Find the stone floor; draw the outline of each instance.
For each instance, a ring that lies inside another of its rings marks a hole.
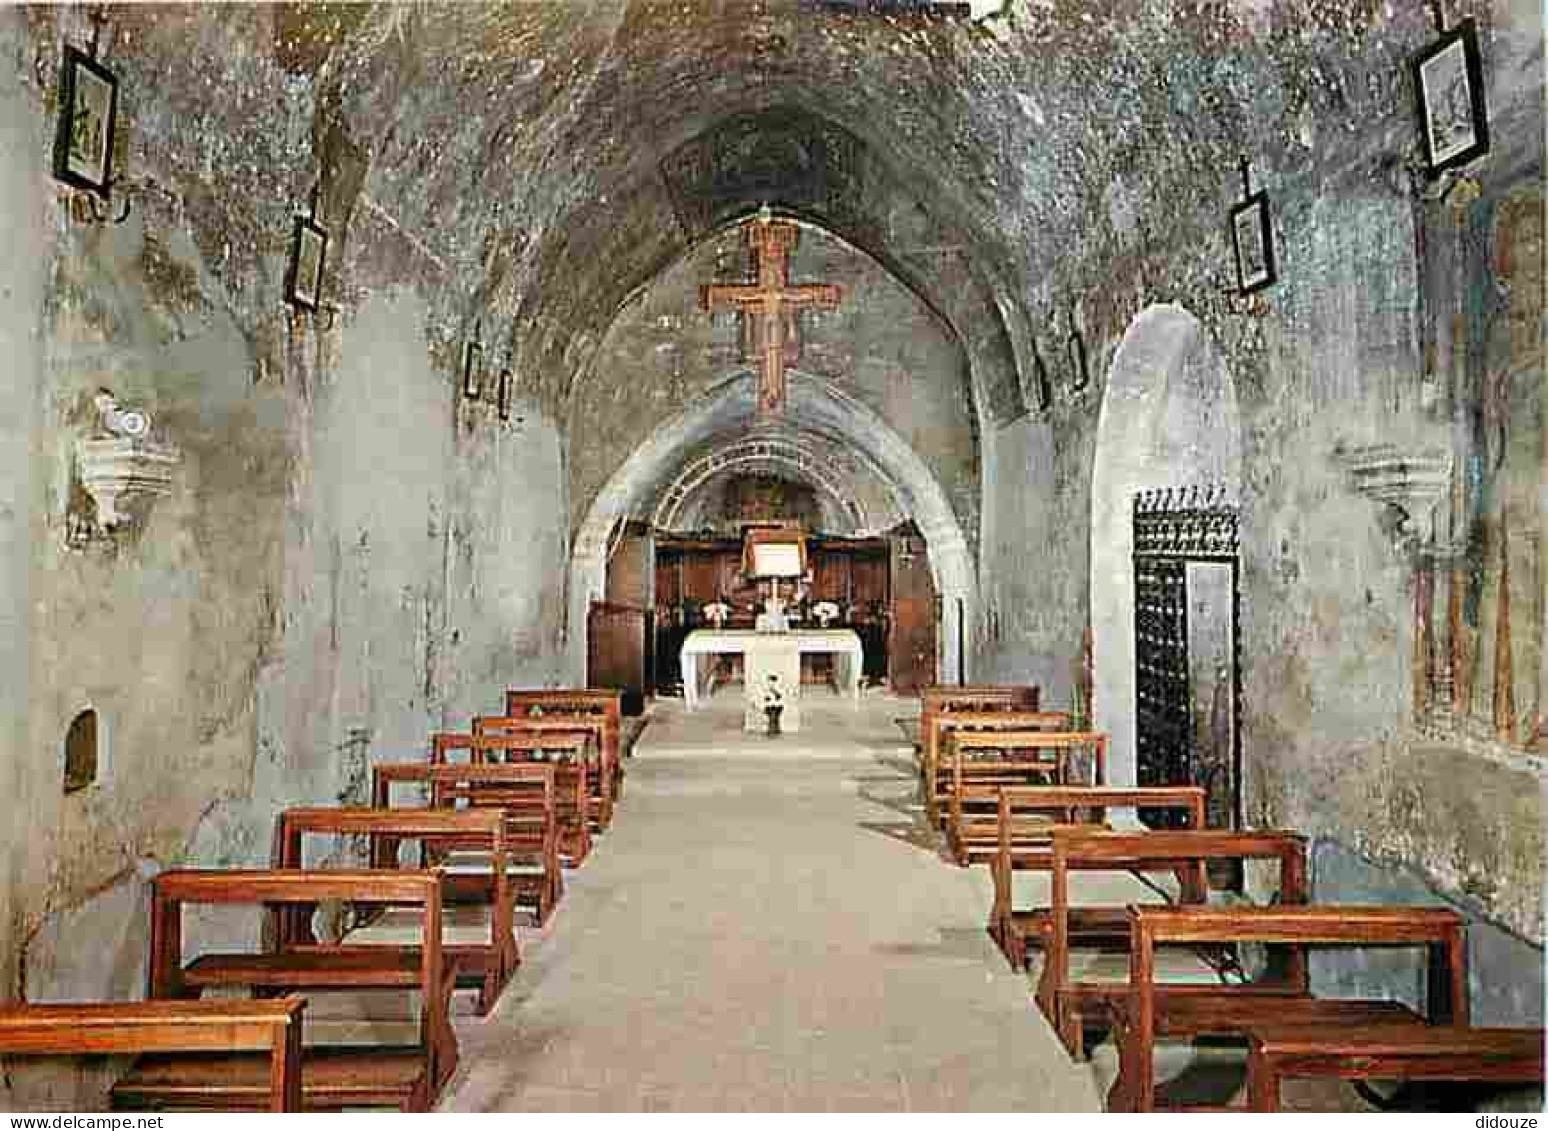
[[[571,883],[567,898],[543,937],[528,933],[525,965],[491,1017],[459,1019],[464,1062],[443,1103],[444,1110],[1096,1110],[1100,1098],[1089,1067],[1071,1065],[1027,999],[1026,982],[1007,968],[984,933],[987,876],[950,867],[920,844],[905,733],[894,720],[917,707],[878,695],[858,707],[809,697],[805,733],[775,740],[740,733],[736,686],[724,689],[701,715],[687,716],[676,701],[658,705],[629,766],[627,793],[615,825]]]
[[[860,706],[809,696],[804,733],[775,739],[741,733],[738,688],[733,684],[692,717],[675,701],[659,704],[635,750],[618,819],[585,866],[571,877],[567,898],[545,934],[526,933],[526,964],[489,1018],[460,1017],[463,1064],[443,1100],[443,1110],[533,1110],[1098,1110],[1113,1066],[1110,1049],[1099,1050],[1092,1064],[1072,1064],[1030,1001],[1028,979],[1009,970],[983,930],[990,897],[987,870],[954,868],[938,857],[916,806],[907,720],[918,704],[869,693]],[[1135,884],[1118,899],[1148,896]]]

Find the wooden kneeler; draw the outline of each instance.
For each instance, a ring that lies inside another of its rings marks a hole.
[[[1250,1109],[1259,1113],[1280,1111],[1280,1086],[1283,1079],[1317,1077],[1359,1080],[1442,1081],[1526,1086],[1545,1083],[1544,1028],[1475,1028],[1463,1025],[1419,1025],[1409,1022],[1331,1026],[1271,1022],[1249,1024],[1248,1095]]]
[[[1014,877],[1017,872],[1053,870],[1053,836],[1061,831],[1103,830],[1109,809],[1156,809],[1180,812],[1190,828],[1198,829],[1204,821],[1205,794],[1201,787],[1112,787],[1066,786],[996,788],[997,817],[992,830],[973,825],[975,839],[968,844],[969,862],[990,862],[995,893],[988,928],[1014,970],[1027,969],[1029,947],[1044,947],[1053,931],[1051,908],[1017,908],[1014,901]],[[1067,915],[1071,937],[1090,942],[1103,940],[1125,942],[1129,934],[1125,908],[1074,908]],[[993,853],[976,837],[990,834],[995,837]]]
[[[924,751],[924,736],[930,733],[934,718],[942,713],[959,712],[981,713],[1006,710],[1035,712],[1040,710],[1040,688],[1036,685],[932,685],[921,690],[919,719],[920,741],[916,747],[916,754],[922,758]]]
[[[564,894],[559,846],[560,832],[555,786],[556,767],[550,764],[468,763],[381,763],[372,767],[373,803],[380,808],[392,806],[394,785],[417,784],[428,788],[432,805],[497,811],[502,816],[511,900],[530,906],[539,926],[546,925]],[[472,843],[442,843],[433,860],[442,867],[448,900],[489,902],[499,895],[493,861]]]
[[[945,817],[944,800],[950,786],[950,767],[946,758],[947,735],[958,732],[1011,732],[1044,731],[1070,732],[1070,716],[1062,712],[1033,712],[1018,710],[1000,710],[985,712],[946,712],[935,715],[922,735],[924,748],[921,771],[921,790],[927,818],[932,828],[941,828]]]
[[[1437,1026],[1465,1025],[1469,1016],[1464,921],[1453,911],[1431,907],[1312,905],[1284,907],[1201,908],[1130,908],[1132,942],[1128,990],[1117,1013],[1120,1072],[1107,1097],[1111,1111],[1151,1111],[1163,1108],[1155,1081],[1154,1049],[1157,1038],[1235,1037],[1246,1041],[1255,1030],[1290,1025],[1306,1030],[1347,1034],[1360,1027],[1391,1028]],[[1305,949],[1310,946],[1378,947],[1423,946],[1428,952],[1427,1018],[1394,1000],[1316,999],[1305,989]],[[1250,986],[1174,987],[1155,983],[1156,948],[1171,945],[1226,945],[1245,942],[1265,943],[1289,948],[1300,992],[1270,999],[1252,993]],[[1259,1102],[1266,1102],[1268,1083],[1260,1075]],[[1394,1061],[1402,1054],[1388,1047]]]
[[[609,739],[609,728],[603,716],[592,713],[556,712],[538,715],[496,716],[481,716],[473,718],[472,731],[477,736],[544,735],[565,736],[578,730],[592,736],[593,743],[586,756],[589,791],[589,826],[600,834],[610,827],[618,794],[619,764],[615,754],[609,753],[610,748],[616,748],[616,739]]]
[[[1278,895],[1282,905],[1302,905],[1306,898],[1306,855],[1304,838],[1292,833],[1173,830],[1132,833],[1088,828],[1063,828],[1052,835],[1050,932],[1035,1000],[1073,1057],[1084,1057],[1084,1029],[1110,1024],[1116,1012],[1129,1000],[1130,985],[1123,982],[1076,980],[1070,974],[1072,927],[1078,916],[1116,916],[1122,924],[1132,921],[1129,908],[1072,907],[1069,878],[1076,872],[1166,873],[1177,877],[1181,904],[1201,908],[1207,896],[1206,866],[1210,861],[1273,860],[1279,864]],[[1244,994],[1302,997],[1307,996],[1304,954],[1294,950],[1283,973],[1239,989]],[[1163,993],[1184,994],[1200,990],[1199,986],[1166,984]],[[1131,930],[1119,931],[1119,944],[1131,944]]]
[[[504,732],[461,734],[442,733],[432,736],[431,764],[452,764],[460,752],[469,764],[527,764],[552,766],[555,774],[555,804],[559,830],[559,850],[565,864],[578,867],[590,853],[596,803],[591,785],[600,762],[594,725],[581,729],[536,719],[533,726]]]
[[[260,1109],[275,1112],[302,1111],[302,1032],[304,999],[292,996],[265,1000],[158,1001],[50,1004],[16,1003],[0,1007],[0,1055],[78,1055],[195,1053],[213,1065],[223,1065],[232,1077],[260,1078],[259,1086],[248,1095]],[[220,1096],[213,1093],[205,1097],[211,1105],[219,1105]]]
[[[178,870],[163,872],[153,882],[149,995],[153,998],[196,998],[203,990],[244,987],[254,994],[351,990],[415,990],[421,995],[420,1042],[412,1046],[307,1047],[302,1056],[302,1102],[309,1111],[377,1105],[411,1111],[429,1111],[457,1064],[457,1041],[449,1021],[449,1006],[456,970],[443,961],[441,885],[439,873],[408,870]],[[412,906],[423,910],[422,945],[414,955],[380,948],[317,943],[304,949],[206,953],[185,965],[182,960],[182,914],[189,905],[251,905],[269,908],[315,907],[325,901]],[[267,1065],[241,1067],[191,1054],[158,1054],[144,1057],[113,1087],[113,1103],[124,1108],[192,1107],[221,1110],[262,1109],[269,1100]]]
[[[452,941],[448,936],[449,924],[443,921],[443,955],[456,969],[459,983],[478,988],[477,1014],[486,1016],[521,961],[514,925],[514,902],[510,881],[511,854],[504,815],[498,811],[459,811],[449,808],[296,807],[283,812],[277,820],[274,867],[295,870],[303,866],[303,839],[308,836],[364,836],[370,840],[370,864],[376,868],[397,868],[401,841],[418,840],[422,848],[422,864],[428,866],[449,850],[472,849],[490,861],[490,876],[481,901],[489,906],[488,936],[478,941]],[[302,948],[311,934],[309,925],[293,913],[278,916],[281,948]],[[345,938],[353,945],[392,946],[412,953],[419,944],[366,942],[358,931]],[[443,915],[448,895],[443,891]]]

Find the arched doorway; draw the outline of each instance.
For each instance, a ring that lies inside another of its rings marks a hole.
[[[1110,369],[1099,421],[1092,482],[1090,599],[1093,661],[1093,714],[1096,727],[1111,734],[1111,776],[1114,783],[1133,784],[1141,777],[1136,633],[1135,498],[1139,493],[1173,489],[1174,496],[1150,496],[1155,511],[1205,502],[1232,511],[1239,496],[1241,453],[1239,410],[1233,380],[1199,320],[1180,305],[1156,304],[1139,314],[1126,332]],[[1200,563],[1198,569],[1179,561],[1173,578],[1195,631],[1216,630],[1214,639],[1193,642],[1196,674],[1186,693],[1196,702],[1202,698],[1218,715],[1220,682],[1235,686],[1234,638],[1225,645],[1233,670],[1220,674],[1214,662],[1222,647],[1220,633],[1235,633],[1232,588]],[[1195,727],[1209,725],[1208,705],[1193,711]],[[1235,746],[1236,721],[1232,710],[1227,741]],[[1190,489],[1209,487],[1207,497]]]

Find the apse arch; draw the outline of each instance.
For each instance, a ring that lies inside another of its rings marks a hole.
[[[878,511],[852,490],[846,490],[845,478],[852,483],[861,475],[883,480],[881,473],[862,458],[853,458],[831,442],[818,445],[807,435],[765,430],[733,439],[690,461],[660,494],[653,516],[653,526],[663,530],[677,529],[683,513],[693,495],[717,476],[738,470],[779,472],[816,489],[830,498],[835,511],[845,514],[851,533],[876,533],[902,520],[897,503]]]
[[[713,530],[737,519],[728,513],[728,504],[740,515],[740,502],[728,503],[727,495],[738,501],[748,481],[761,485],[753,490],[771,489],[774,482],[784,484],[793,493],[788,504],[791,509],[808,513],[815,525],[813,529],[832,536],[856,537],[854,500],[835,491],[832,484],[818,484],[805,478],[799,469],[783,463],[747,460],[737,462],[699,482],[692,493],[675,506],[668,526],[654,525],[657,532],[689,536]],[[816,509],[814,514],[806,508],[808,503]]]
[[[1127,328],[1110,367],[1099,418],[1092,471],[1089,594],[1091,624],[1094,725],[1111,736],[1109,775],[1116,785],[1136,782],[1136,671],[1132,504],[1136,491],[1215,483],[1225,487],[1225,500],[1233,504],[1239,499],[1241,468],[1241,426],[1234,381],[1201,322],[1183,306],[1158,303],[1141,312]]]
[[[818,377],[793,369],[789,374],[786,412],[791,420],[864,453],[891,486],[904,512],[913,518],[927,544],[935,585],[943,599],[937,667],[944,682],[957,677],[957,653],[949,645],[976,610],[976,575],[969,544],[947,494],[923,460],[875,411]],[[657,428],[617,469],[596,497],[574,537],[569,578],[568,654],[572,680],[585,679],[589,606],[605,594],[608,549],[614,531],[671,480],[689,454],[717,436],[753,429],[756,417],[755,376],[744,367],[734,371],[695,404]]]

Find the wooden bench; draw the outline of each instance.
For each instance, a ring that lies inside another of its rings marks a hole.
[[[498,810],[460,811],[449,808],[340,808],[299,807],[286,810],[277,818],[275,868],[298,869],[304,867],[303,842],[306,836],[365,836],[370,844],[369,862],[373,868],[397,868],[401,841],[419,840],[423,867],[440,862],[449,851],[471,850],[490,862],[488,888],[479,893],[488,908],[487,921],[471,924],[458,923],[447,906],[449,893],[443,890],[442,956],[456,968],[459,984],[471,984],[478,989],[477,1013],[487,1015],[520,962],[510,881],[511,860],[504,812]],[[413,953],[418,951],[421,923],[411,908],[407,925],[396,922],[398,912],[378,911],[376,924],[349,932],[343,940],[351,945],[390,946]],[[275,917],[280,949],[298,949],[314,943],[310,925],[291,908]],[[413,943],[377,939],[395,930],[414,939]]]
[[[993,852],[997,841],[999,790],[1005,788],[1082,784],[1100,786],[1105,776],[1108,744],[1107,734],[1026,730],[999,731],[950,731],[945,742],[949,772],[948,784],[943,786],[947,848],[953,860],[963,867],[971,863],[975,845],[981,854]],[[1071,765],[1081,753],[1089,757],[1088,780],[1082,783],[1071,782]]]
[[[421,1001],[418,1044],[410,1046],[307,1047],[302,1056],[303,1105],[310,1110],[379,1105],[413,1111],[428,1111],[457,1064],[457,1042],[448,1018],[455,967],[443,961],[441,881],[437,872],[405,870],[171,870],[153,880],[149,998],[198,997],[202,990],[247,987],[255,996],[296,991],[385,990],[418,991]],[[316,906],[330,900],[422,908],[422,946],[415,952],[324,943],[300,950],[202,954],[183,965],[182,912],[190,905]],[[159,1054],[143,1058],[113,1088],[114,1105],[126,1107],[196,1106],[226,1109],[263,1107],[268,1101],[268,1079],[264,1065],[248,1064],[244,1072],[195,1054]]]
[[[945,757],[945,743],[948,735],[960,732],[981,732],[1070,731],[1070,717],[1064,712],[1037,712],[1004,710],[984,712],[944,712],[933,716],[922,735],[924,747],[921,771],[921,789],[930,826],[935,829],[943,823],[944,811],[941,803],[949,782],[950,769]]]
[[[1103,829],[1109,809],[1151,808],[1180,811],[1190,828],[1201,828],[1204,821],[1205,791],[1200,787],[1063,787],[993,788],[999,805],[993,830],[970,826],[976,837],[990,830],[995,839],[991,862],[994,898],[988,929],[1015,970],[1026,970],[1028,946],[1044,946],[1053,931],[1050,908],[1017,909],[1014,902],[1014,875],[1018,872],[1053,870],[1053,834],[1068,828]],[[1071,936],[1087,942],[1126,941],[1129,927],[1125,908],[1111,909],[1073,909],[1069,917]],[[988,848],[976,839],[967,845],[970,863],[988,857]]]
[[[266,1000],[159,1001],[59,1004],[10,1004],[0,1007],[0,1056],[196,1053],[210,1062],[224,1064],[230,1073],[263,1076],[260,1108],[272,1112],[302,1111],[302,1032],[304,999],[293,996]]]
[[[478,716],[472,720],[472,733],[480,737],[535,736],[536,741],[530,746],[531,758],[552,761],[583,761],[586,766],[588,829],[600,833],[610,826],[614,808],[613,767],[603,754],[605,724],[598,715],[555,714],[554,715]],[[581,753],[554,745],[546,740],[550,738],[568,741],[566,737],[577,733],[586,735],[590,740]]]
[[[1423,1025],[1426,1019],[1399,1002],[1313,998],[1306,989],[1304,953],[1307,946],[1424,946],[1428,953],[1427,1012],[1430,1025],[1466,1024],[1468,1011],[1464,924],[1460,915],[1446,909],[1348,905],[1223,908],[1130,908],[1131,948],[1128,989],[1114,1018],[1119,1039],[1119,1074],[1108,1095],[1109,1111],[1150,1111],[1158,1109],[1154,1051],[1157,1038],[1233,1037],[1244,1040],[1256,1026],[1289,1025],[1323,1031],[1358,1026]],[[1285,993],[1270,999],[1254,992],[1250,986],[1224,984],[1213,987],[1156,985],[1154,974],[1157,947],[1171,946],[1228,945],[1248,942],[1289,947],[1293,960]]]
[[[475,719],[473,734],[439,734],[432,737],[431,756],[432,764],[452,764],[452,754],[462,751],[471,765],[492,763],[553,765],[555,773],[555,803],[559,832],[559,849],[563,862],[573,867],[582,863],[591,850],[596,803],[593,786],[599,763],[595,726],[580,729],[550,719],[517,720],[528,725],[509,728],[481,727],[486,720]]]
[[[1035,685],[932,685],[921,690],[919,722],[921,741],[916,747],[916,753],[923,754],[923,735],[928,731],[930,722],[937,715],[954,711],[978,713],[1001,710],[1039,711],[1040,707],[1040,688]]]
[[[431,805],[498,809],[502,814],[512,902],[530,909],[540,928],[548,922],[564,893],[559,847],[559,823],[555,785],[556,767],[549,764],[519,763],[380,763],[373,767],[372,798],[378,809],[392,806],[394,785],[417,785],[426,788]],[[456,844],[433,858],[443,869],[448,900],[490,902],[495,898],[496,874],[492,860],[470,844]]]
[[[622,691],[615,689],[593,688],[563,688],[559,689],[507,689],[505,699],[505,717],[515,717],[532,714],[532,707],[549,712],[601,715],[607,728],[604,738],[604,756],[610,752],[617,768],[616,797],[621,799],[624,769]]]
[[[1039,712],[1040,708],[1040,689],[1034,685],[968,685],[956,687],[936,685],[922,689],[919,718],[919,740],[914,746],[921,774],[927,754],[926,748],[936,717],[948,713],[987,713],[999,711]]]
[[[1085,1028],[1108,1025],[1130,991],[1125,981],[1074,978],[1071,974],[1071,924],[1074,918],[1069,882],[1072,872],[1170,873],[1177,878],[1180,902],[1200,907],[1207,899],[1207,863],[1214,861],[1272,860],[1279,865],[1277,896],[1284,905],[1302,905],[1306,899],[1306,851],[1304,838],[1292,833],[1171,830],[1156,832],[1117,832],[1088,828],[1064,828],[1052,836],[1050,929],[1035,1000],[1073,1057],[1083,1057]],[[1306,995],[1305,957],[1297,950],[1280,973],[1243,988],[1243,992]],[[1082,918],[1100,917],[1116,925],[1118,948],[1128,949],[1128,908],[1118,906],[1103,908],[1080,907]],[[1182,989],[1169,983],[1166,992]]]
[[[604,832],[611,825],[618,793],[619,764],[616,755],[616,742],[608,739],[609,728],[603,716],[593,713],[542,711],[543,713],[474,717],[472,728],[474,735],[485,735],[567,733],[571,731],[583,731],[593,735],[594,747],[590,758],[588,778],[590,790],[592,825],[597,832]]]
[[[1448,1081],[1513,1085],[1541,1085],[1544,1081],[1544,1030],[1540,1028],[1475,1028],[1459,1025],[1421,1025],[1410,1022],[1356,1025],[1331,1029],[1323,1026],[1287,1025],[1270,1021],[1248,1027],[1248,1100],[1251,1111],[1279,1112],[1281,1080],[1297,1077],[1329,1077],[1353,1080],[1361,1079]]]

